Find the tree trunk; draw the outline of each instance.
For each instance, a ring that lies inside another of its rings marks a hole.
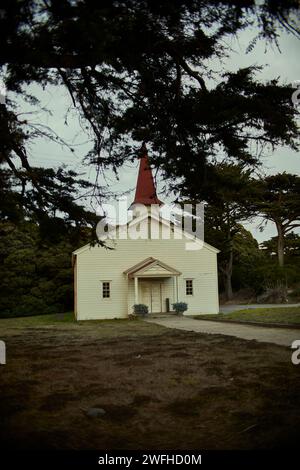
[[[277,247],[278,260],[279,266],[283,267],[284,265],[284,231],[281,223],[277,221],[276,225],[278,234]]]
[[[230,218],[230,213],[227,205],[226,210],[227,233],[228,255],[228,259],[226,263],[224,271],[225,279],[225,295],[227,300],[231,300],[233,296],[232,283],[233,258],[233,242],[232,238]]]
[[[231,238],[229,241],[229,254],[228,261],[226,264],[225,273],[224,271],[225,277],[225,292],[226,298],[227,300],[231,300],[233,296],[232,281],[233,261],[233,242]]]
[[[228,272],[226,272],[225,279],[225,292],[226,298],[227,300],[231,300],[233,296],[232,284],[231,280],[232,278],[232,274]]]

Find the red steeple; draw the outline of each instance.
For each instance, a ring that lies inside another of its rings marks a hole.
[[[156,192],[151,168],[149,163],[147,151],[145,144],[143,144],[141,149],[141,153],[139,170],[136,188],[135,197],[133,204],[145,204],[143,205],[159,204],[159,205],[163,204],[158,198]]]

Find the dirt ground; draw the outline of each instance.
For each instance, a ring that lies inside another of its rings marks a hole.
[[[291,350],[283,347],[217,335],[206,335],[172,330],[138,321],[114,321],[101,324],[71,324],[30,327],[0,327],[0,338],[7,342],[7,364],[0,366],[0,442],[5,447],[39,449],[223,449],[292,448],[297,446],[300,433],[300,367],[291,364]],[[96,418],[88,417],[85,412],[93,407],[103,408],[107,414]]]

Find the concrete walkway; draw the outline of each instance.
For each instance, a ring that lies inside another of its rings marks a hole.
[[[235,311],[247,309],[268,308],[277,308],[296,307],[300,307],[300,306],[299,302],[295,304],[247,304],[235,305],[237,304],[231,305],[221,305],[220,308],[220,312],[223,313],[229,313]]]
[[[259,326],[254,326],[202,320],[197,320],[186,317],[180,317],[170,316],[172,317],[152,318],[147,318],[145,321],[158,324],[166,327],[189,331],[193,331],[199,333],[218,334],[238,337],[247,340],[256,340],[260,342],[264,342],[273,343],[278,345],[291,347],[292,342],[295,340],[300,340],[300,329],[275,328]]]

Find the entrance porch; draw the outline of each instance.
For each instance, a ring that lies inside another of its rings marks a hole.
[[[153,258],[149,258],[139,263],[123,273],[128,276],[128,313],[131,313],[134,304],[143,304],[147,305],[150,314],[163,313],[172,311],[172,304],[178,301],[178,277],[181,273],[175,269]]]

